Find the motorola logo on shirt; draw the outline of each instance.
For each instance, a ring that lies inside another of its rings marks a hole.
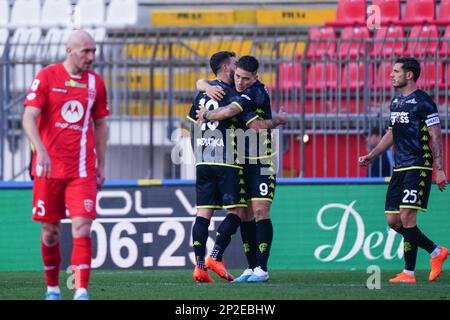
[[[65,103],[62,108],[61,113],[61,114],[65,121],[69,123],[75,123],[82,119],[84,113],[84,109],[82,104],[79,101],[75,100],[70,100]]]

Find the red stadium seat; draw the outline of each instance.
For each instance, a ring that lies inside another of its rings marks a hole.
[[[282,91],[299,90],[301,87],[301,63],[280,63],[279,66],[279,87]]]
[[[403,28],[399,26],[390,26],[388,27],[383,27],[377,30],[374,37],[374,44],[372,54],[371,54],[373,58],[377,57],[381,57],[385,58],[393,56],[402,56],[404,48],[403,47],[403,42],[405,34]]]
[[[304,152],[305,160],[303,177],[355,177],[360,176],[364,177],[366,173],[366,169],[353,164],[357,163],[359,155],[366,154],[365,139],[364,135],[338,135],[330,134],[326,135],[322,134],[309,135],[308,139],[304,145]],[[283,156],[283,166],[284,176],[299,176],[301,167],[300,150],[300,137],[297,135],[291,135],[287,145],[288,147]]]
[[[450,0],[441,0],[440,3],[439,11],[439,15],[435,22],[436,24],[441,25],[450,25]]]
[[[389,89],[391,86],[391,80],[390,76],[392,68],[392,64],[389,62],[383,62],[377,67],[376,76],[374,79],[373,86],[373,88],[378,89]]]
[[[408,46],[405,55],[409,56],[420,57],[430,55],[434,55],[438,49],[438,41],[431,38],[438,38],[438,30],[437,26],[433,25],[416,25],[418,26],[413,26],[409,35]]]
[[[421,63],[421,73],[417,83],[418,88],[425,89],[433,89],[435,86],[440,84],[443,78],[443,67],[442,63],[428,62],[424,62],[426,63]]]
[[[335,89],[337,88],[337,68],[336,64],[332,63],[323,63],[319,62],[321,63],[316,63],[312,65],[309,69],[308,73],[306,89],[309,91],[321,91],[322,89],[326,89],[330,88]]]
[[[436,5],[435,0],[407,0],[405,7],[403,19],[397,23],[404,25],[413,25],[422,24],[425,22],[433,22],[435,19]]]
[[[372,0],[372,4],[380,7],[381,15],[381,25],[389,25],[393,23],[395,24],[396,23],[400,20],[401,16],[401,5],[400,0]]]
[[[352,26],[356,24],[362,25],[366,25],[366,0],[339,0],[337,7],[336,14],[336,20],[332,22],[328,22],[324,25],[329,26],[339,27]]]
[[[450,24],[446,29],[443,37],[442,38],[441,44],[440,55],[442,57],[450,57]]]
[[[439,84],[440,89],[450,89],[450,63],[448,63],[445,68],[445,69],[443,73],[443,78],[441,79],[440,86]],[[450,158],[449,156],[449,160],[450,162]]]
[[[307,53],[307,59],[317,58],[330,57],[334,55],[336,51],[335,33],[333,28],[323,28],[313,27],[309,29],[309,37],[310,41]]]
[[[370,35],[368,29],[365,27],[349,27],[343,29],[341,35],[340,48],[339,46],[338,53],[341,58],[349,57],[352,58],[363,56],[364,52],[364,39],[370,39]]]
[[[351,62],[344,66],[342,72],[341,83],[341,87],[344,91],[348,88],[351,90],[361,89],[364,87],[365,69],[365,64],[361,62],[359,63],[355,62]],[[371,79],[373,72],[370,70],[369,73],[369,84],[373,83]],[[369,69],[373,67],[369,66]]]

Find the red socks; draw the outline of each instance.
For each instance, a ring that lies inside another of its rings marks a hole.
[[[92,246],[91,238],[85,237],[79,238],[73,238],[72,262],[72,266],[75,276],[75,285],[76,289],[83,288],[87,289],[91,270]]]
[[[60,270],[61,258],[60,247],[59,242],[53,244],[49,246],[45,245],[41,239],[41,254],[42,254],[45,273],[45,277],[47,286],[59,286],[59,274]]]

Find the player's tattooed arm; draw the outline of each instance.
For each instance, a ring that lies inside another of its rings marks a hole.
[[[445,189],[447,183],[447,179],[444,171],[443,170],[443,157],[442,140],[441,125],[435,125],[428,128],[430,134],[431,140],[431,147],[432,149],[436,172],[436,183],[441,192]]]
[[[277,126],[285,124],[287,121],[287,114],[288,113],[284,112],[284,107],[280,107],[280,109],[276,117],[271,119],[265,120],[257,119],[253,121],[252,121],[247,125],[252,129],[253,129],[257,131],[262,130],[268,130],[276,128]]]

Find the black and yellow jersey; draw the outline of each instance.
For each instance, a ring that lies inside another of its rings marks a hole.
[[[421,169],[432,170],[433,164],[433,159],[431,150],[429,144],[430,136],[428,131],[428,127],[440,124],[437,107],[428,94],[421,90],[416,90],[407,96],[399,95],[394,98],[390,105],[390,118],[389,129],[391,129],[393,134],[395,153],[394,157],[395,161],[394,171],[399,171],[411,169]]]
[[[234,166],[238,165],[237,156],[237,143],[233,131],[239,128],[239,124],[236,118],[230,118],[218,121],[210,121],[201,125],[200,130],[194,130],[193,142],[194,152],[196,159],[196,165],[217,165]],[[196,123],[196,111],[203,106],[208,110],[212,110],[229,105],[235,101],[238,97],[237,93],[233,87],[219,80],[212,80],[211,85],[221,86],[224,90],[226,94],[222,100],[218,102],[208,97],[205,92],[199,92],[194,100],[187,118],[192,122]],[[235,104],[240,108],[240,104]]]

